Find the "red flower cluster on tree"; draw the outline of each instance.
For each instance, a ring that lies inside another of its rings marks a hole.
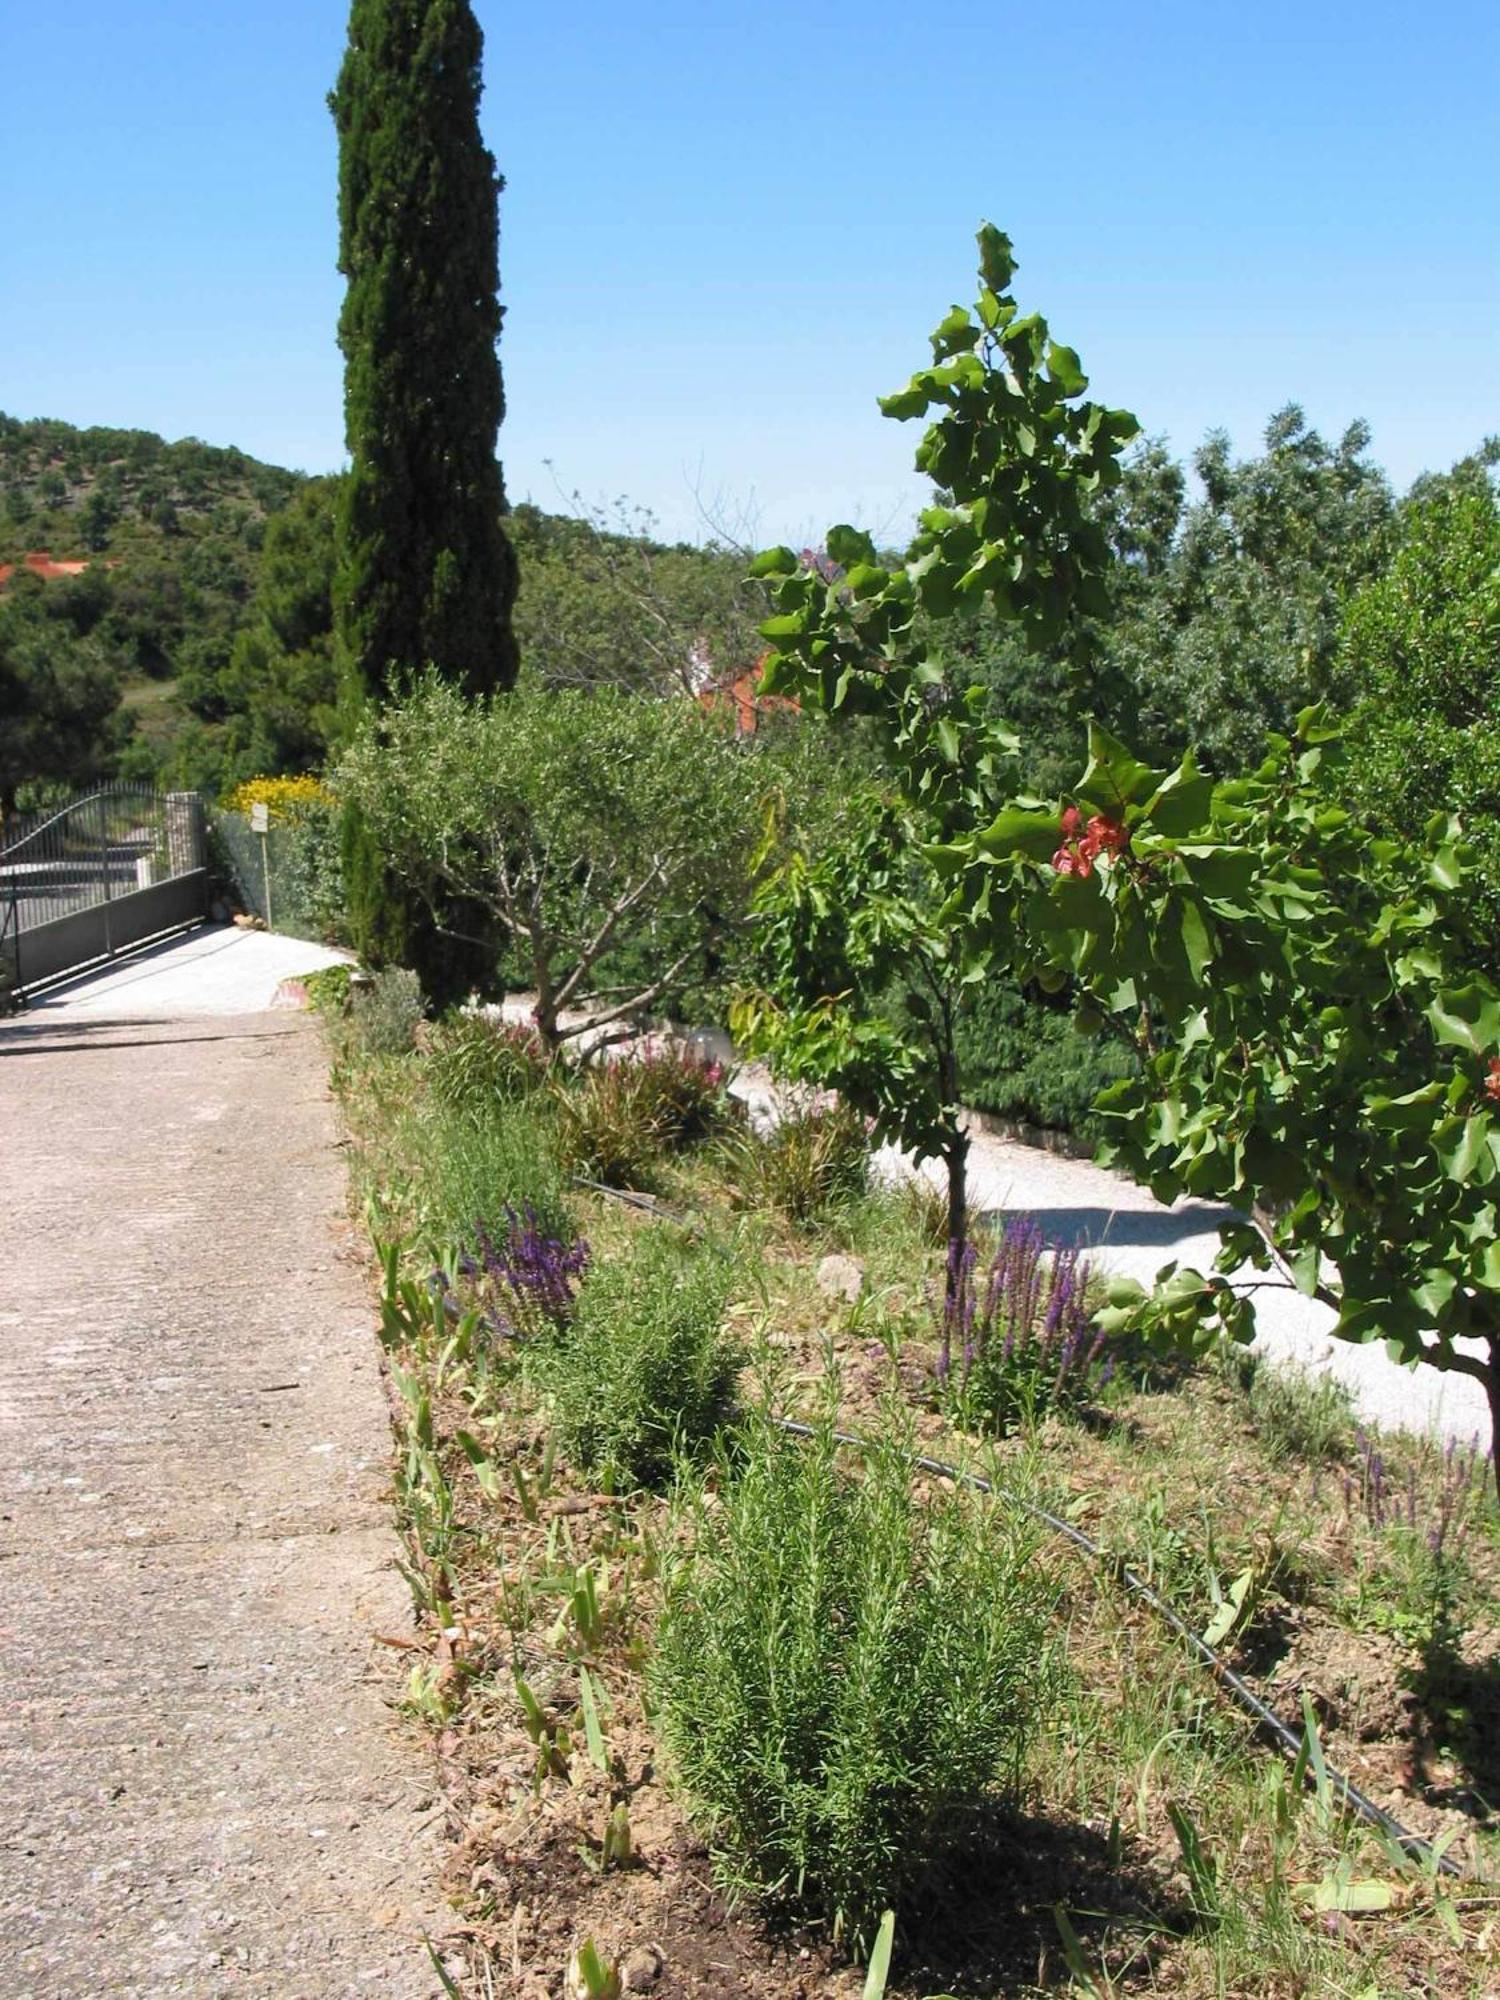
[[[1052,865],[1061,874],[1089,878],[1099,860],[1122,853],[1129,845],[1129,833],[1123,823],[1102,814],[1092,815],[1085,824],[1078,806],[1069,806],[1063,810],[1060,827],[1063,842],[1052,858]]]
[[[1500,1103],[1500,1057],[1489,1059],[1488,1072],[1484,1082],[1484,1092],[1492,1100]]]

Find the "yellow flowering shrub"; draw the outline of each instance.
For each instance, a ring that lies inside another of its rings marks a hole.
[[[242,782],[223,800],[224,810],[248,816],[253,805],[265,803],[271,821],[295,822],[313,809],[334,804],[334,795],[322,780],[311,774],[291,777],[257,776]]]

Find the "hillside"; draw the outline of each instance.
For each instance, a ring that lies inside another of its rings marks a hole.
[[[42,547],[61,560],[132,553],[211,535],[237,537],[250,549],[258,547],[257,524],[285,504],[302,482],[301,475],[256,460],[234,447],[213,447],[193,438],[170,442],[149,431],[96,427],[81,429],[55,419],[19,419],[0,412],[0,564]]]
[[[95,757],[74,757],[73,778],[113,761],[131,776],[153,776],[180,764],[199,690],[218,682],[258,587],[266,522],[306,484],[301,475],[260,462],[234,447],[213,447],[193,438],[170,443],[152,432],[101,427],[83,429],[52,419],[23,420],[0,413],[0,571],[17,566],[6,585],[7,625],[45,633],[48,655],[86,653],[89,671],[119,687],[120,709]],[[59,578],[24,560],[43,551],[57,564],[90,563],[84,575]]]

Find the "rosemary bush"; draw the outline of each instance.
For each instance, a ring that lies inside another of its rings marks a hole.
[[[701,1452],[726,1420],[743,1354],[722,1327],[732,1267],[712,1249],[687,1247],[663,1230],[652,1229],[637,1237],[626,1254],[595,1266],[584,1283],[569,1327],[542,1358],[541,1376],[553,1395],[556,1425],[566,1450],[589,1474],[619,1492],[665,1484],[679,1456]]]
[[[1045,1627],[1053,1588],[1034,1556],[1034,1535],[1012,1514],[971,1494],[913,1495],[907,1460],[893,1444],[854,1468],[841,1463],[829,1426],[805,1443],[753,1423],[713,1505],[689,1493],[686,1543],[669,1565],[651,1680],[659,1726],[677,1781],[713,1848],[726,1889],[827,1920],[851,1948],[866,1946],[881,1913],[917,1892],[931,1871],[973,1837],[985,1813],[1014,1797],[1024,1755],[1053,1681]]]
[[[506,1238],[512,1214],[529,1213],[544,1236],[570,1240],[572,1230],[555,1133],[549,1119],[537,1113],[535,1099],[520,1103],[497,1101],[483,1109],[459,1111],[426,1093],[407,1114],[399,1145],[403,1156],[421,1166],[418,1188],[421,1225],[431,1241],[477,1250],[480,1231],[499,1241]]]

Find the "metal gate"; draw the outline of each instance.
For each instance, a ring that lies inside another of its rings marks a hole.
[[[203,922],[207,912],[207,879],[203,805],[198,793],[161,794],[148,787],[113,786],[84,796],[58,811],[11,826],[0,850],[0,986],[22,997],[66,975],[109,960],[143,942]]]

